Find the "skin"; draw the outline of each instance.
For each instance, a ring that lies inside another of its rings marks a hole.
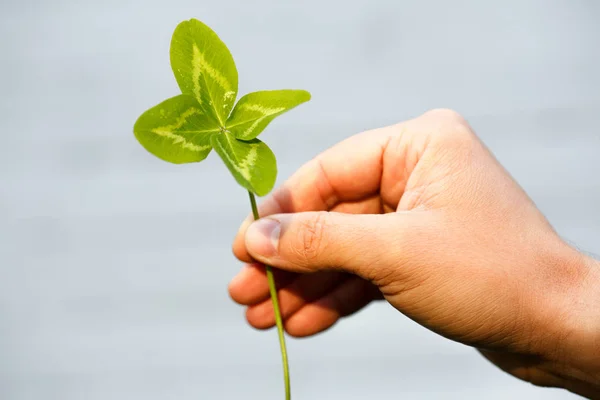
[[[578,252],[562,240],[527,195],[495,159],[462,117],[451,110],[434,110],[412,120],[359,134],[343,141],[306,164],[258,207],[262,220],[245,219],[233,243],[234,256],[247,264],[228,286],[233,300],[247,307],[246,319],[254,328],[267,329],[275,325],[264,269],[258,262],[274,266],[286,331],[292,336],[303,337],[320,333],[373,301],[383,299],[416,322],[449,339],[475,347],[484,357],[514,376],[540,386],[561,387],[590,398],[600,398],[600,263]]]

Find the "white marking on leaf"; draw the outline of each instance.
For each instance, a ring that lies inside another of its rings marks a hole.
[[[252,133],[265,118],[269,117],[269,115],[265,115],[261,117],[256,119],[240,136],[243,137],[249,137]]]
[[[199,96],[200,84],[199,79],[202,74],[209,77],[215,82],[224,90],[227,92],[232,92],[230,83],[220,71],[209,64],[206,60],[203,53],[199,49],[196,44],[193,44],[193,60],[192,58],[193,68],[194,91],[198,98]]]
[[[163,129],[173,131],[178,129],[182,127],[187,121],[191,116],[197,115],[201,115],[202,111],[194,107],[191,107],[179,115],[179,119],[174,123],[173,124],[157,128],[158,129]]]
[[[233,99],[235,92],[233,91],[228,91],[224,94],[223,99],[225,101],[227,101]]]
[[[254,165],[256,162],[258,154],[258,144],[252,144],[248,153],[244,159],[240,163],[239,167],[241,171],[240,172],[247,180],[251,180],[250,173],[250,167]]]
[[[279,107],[271,108],[258,104],[244,103],[239,106],[240,109],[245,109],[256,112],[257,112],[263,115],[255,119],[242,122],[233,125],[231,126],[235,126],[250,122],[252,121],[252,123],[239,137],[247,138],[251,136],[254,131],[260,124],[264,119],[272,116],[286,110],[286,107]]]
[[[258,156],[258,150],[259,144],[247,144],[246,146],[250,148],[248,152],[244,158],[238,162],[232,158],[227,150],[223,146],[223,152],[225,156],[234,169],[243,177],[249,182],[251,179],[251,174],[250,167],[255,164]],[[225,134],[226,140],[228,140],[230,152],[234,154],[233,147],[231,144],[231,140],[227,134]]]
[[[179,119],[172,124],[152,129],[152,132],[162,137],[172,139],[173,143],[180,146],[185,149],[198,152],[212,148],[210,145],[198,145],[188,141],[185,137],[178,135],[174,132],[181,128],[191,116],[202,114],[200,110],[192,107],[184,112],[179,117]]]
[[[192,151],[199,152],[210,149],[212,147],[209,145],[197,145],[190,142],[182,136],[177,135],[169,131],[160,130],[156,129],[152,132],[162,137],[168,138],[173,140],[173,144],[178,145],[183,148]]]
[[[264,115],[270,115],[278,113],[282,111],[286,110],[286,107],[279,107],[271,108],[258,104],[247,103],[243,103],[240,107],[240,108],[249,109],[247,110],[258,112]]]
[[[201,90],[200,83],[200,79],[202,72],[202,66],[200,57],[200,53],[196,45],[194,43],[193,48],[193,55],[192,64],[193,68],[192,72],[193,90],[195,96],[199,104],[202,105]]]
[[[225,110],[230,107],[231,103],[230,104],[230,100],[234,99],[235,93],[234,91],[229,91],[225,93],[223,97],[223,104],[222,106],[224,110]]]

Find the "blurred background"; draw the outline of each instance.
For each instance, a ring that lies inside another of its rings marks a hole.
[[[600,1],[480,1],[318,0],[286,1],[268,0],[102,0],[2,0],[0,8],[0,396],[3,400],[282,399],[283,387],[276,332],[256,332],[245,323],[242,309],[230,300],[225,287],[241,266],[230,253],[231,240],[249,209],[246,193],[237,185],[214,153],[202,164],[174,166],[154,158],[135,141],[131,127],[141,112],[179,91],[169,66],[169,41],[177,23],[194,16],[211,26],[231,49],[240,73],[240,94],[262,89],[301,88],[311,91],[314,100],[275,121],[262,136],[279,157],[279,183],[316,154],[354,133],[412,118],[431,108],[450,107],[462,113],[564,237],[585,251],[600,253],[600,166]],[[560,390],[536,388],[502,373],[469,348],[438,337],[383,304],[375,304],[315,338],[289,341],[294,399],[363,399],[371,396],[402,399],[569,399],[577,397]]]

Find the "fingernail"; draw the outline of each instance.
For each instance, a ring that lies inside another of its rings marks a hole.
[[[264,218],[252,223],[248,228],[245,239],[248,250],[251,253],[265,257],[269,257],[277,255],[280,232],[281,230],[279,221],[269,218]]]

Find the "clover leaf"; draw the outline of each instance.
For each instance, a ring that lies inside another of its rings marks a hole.
[[[236,103],[238,91],[238,75],[234,60],[227,47],[209,27],[194,18],[179,24],[176,28],[171,41],[170,58],[171,66],[181,93],[160,103],[143,113],[134,124],[134,134],[138,141],[148,152],[165,161],[176,164],[199,162],[205,159],[214,148],[238,183],[248,191],[254,220],[259,218],[255,195],[263,196],[271,191],[275,183],[277,174],[276,158],[270,148],[257,137],[276,117],[309,100],[312,96],[305,90],[280,90],[260,91],[247,94]],[[272,267],[266,265],[266,273],[277,327],[282,357],[286,400],[291,398],[289,371],[283,325]]]
[[[270,148],[257,137],[269,124],[276,117],[309,100],[312,96],[305,90],[274,90],[253,92],[245,95],[235,104],[238,92],[238,74],[233,57],[226,46],[212,29],[197,19],[182,22],[176,27],[171,41],[170,60],[173,72],[182,94],[168,99],[149,109],[139,117],[134,126],[135,137],[148,152],[165,161],[177,164],[199,162],[205,159],[213,147],[238,183],[252,193],[263,196],[271,191],[276,181],[277,171],[276,159]]]

